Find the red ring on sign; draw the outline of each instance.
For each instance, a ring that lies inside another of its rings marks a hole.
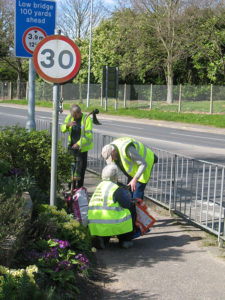
[[[67,37],[59,35],[50,35],[52,36],[48,36],[41,41],[39,42],[34,51],[33,56],[33,62],[36,70],[39,75],[44,79],[49,82],[56,83],[63,83],[73,79],[79,70],[81,62],[81,57],[79,49],[73,41]],[[51,40],[60,40],[64,41],[70,45],[73,49],[76,55],[76,64],[73,70],[70,74],[66,76],[61,78],[57,78],[51,77],[45,74],[40,68],[38,62],[38,53],[40,49],[46,42],[50,41]]]
[[[47,34],[46,33],[42,28],[36,27],[31,27],[29,28],[24,32],[22,41],[23,43],[23,45],[26,51],[32,54],[33,54],[34,51],[31,51],[27,46],[25,41],[26,35],[27,35],[29,31],[33,30],[37,30],[42,32],[46,38]]]

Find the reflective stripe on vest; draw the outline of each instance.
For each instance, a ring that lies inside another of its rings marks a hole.
[[[125,137],[114,140],[111,144],[116,146],[118,150],[121,162],[125,171],[129,176],[134,177],[138,169],[138,165],[129,158],[126,153],[127,148],[130,144],[134,145],[134,146],[136,150],[142,158],[146,161],[147,165],[147,166],[144,172],[137,181],[144,183],[147,183],[150,177],[151,172],[153,164],[154,164],[154,154],[149,148],[145,146],[141,143],[136,141],[135,139],[127,137]]]
[[[124,222],[130,219],[131,219],[131,215],[130,215],[128,216],[127,216],[121,219],[115,220],[107,220],[103,219],[105,220],[100,219],[96,220],[92,219],[94,220],[89,220],[89,223],[106,224],[116,224]]]

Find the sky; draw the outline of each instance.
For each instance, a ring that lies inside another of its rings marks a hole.
[[[115,4],[115,0],[104,0],[105,4],[110,6],[114,6]]]

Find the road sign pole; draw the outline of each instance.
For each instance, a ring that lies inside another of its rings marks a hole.
[[[79,70],[81,61],[80,51],[74,42],[67,37],[60,35],[61,31],[56,31],[54,36],[48,36],[38,43],[34,51],[33,58],[35,67],[38,74],[47,81],[54,83],[53,88],[53,102],[52,125],[52,140],[51,163],[51,173],[50,196],[50,205],[53,206],[55,205],[56,196],[57,178],[57,157],[58,135],[58,119],[60,91],[60,84],[69,81],[74,78]]]
[[[33,62],[33,58],[29,58],[29,84],[28,103],[28,120],[26,124],[26,127],[29,131],[34,130],[36,129],[35,118],[35,74],[36,74]]]
[[[89,49],[89,58],[88,73],[88,77],[87,94],[87,108],[89,107],[90,103],[90,80],[91,64],[91,54],[92,38],[92,23],[93,7],[93,0],[91,0],[91,4],[90,19],[90,32]]]
[[[58,104],[60,92],[59,89],[59,84],[54,84],[53,87],[53,105],[52,124],[52,143],[51,162],[51,178],[50,197],[50,205],[53,206],[55,205],[56,194],[57,178],[56,173],[57,175],[57,155],[58,135]]]

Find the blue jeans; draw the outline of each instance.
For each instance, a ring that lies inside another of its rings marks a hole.
[[[146,183],[137,182],[136,190],[132,193],[132,196],[134,199],[139,198],[143,200],[144,196],[144,190],[146,186]],[[132,179],[132,177],[128,176],[128,184]]]

